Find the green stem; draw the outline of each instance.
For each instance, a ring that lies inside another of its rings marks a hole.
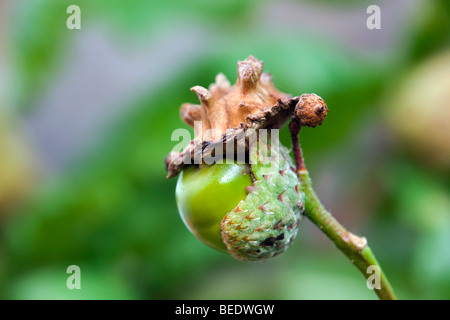
[[[318,198],[313,188],[309,174],[305,166],[298,138],[301,127],[298,122],[294,120],[290,125],[290,129],[293,146],[293,151],[297,169],[297,174],[301,182],[302,190],[305,194],[305,214],[349,259],[360,271],[367,280],[372,276],[374,270],[368,270],[369,267],[374,266],[377,270],[380,276],[379,289],[374,286],[374,290],[380,300],[395,300],[397,299],[391,286],[386,276],[382,270],[372,251],[368,245],[366,238],[356,236],[344,228],[324,207]]]
[[[305,211],[305,215],[339,248],[360,271],[367,280],[371,276],[373,272],[368,272],[369,266],[376,266],[380,272],[380,289],[374,288],[374,291],[381,300],[395,300],[397,299],[391,286],[386,276],[382,270],[372,251],[368,245],[365,237],[359,237],[346,230],[323,206],[317,196],[312,187],[308,171],[302,169],[298,174],[301,181],[302,189],[306,196]]]

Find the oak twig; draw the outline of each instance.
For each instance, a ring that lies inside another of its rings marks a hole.
[[[372,251],[368,245],[366,238],[357,236],[347,230],[324,208],[312,187],[311,180],[308,172],[304,164],[302,153],[298,138],[301,127],[299,123],[293,120],[289,127],[291,134],[293,145],[293,151],[297,169],[297,174],[301,182],[302,190],[305,194],[306,201],[305,206],[305,214],[349,259],[360,271],[367,280],[373,273],[368,271],[368,267],[373,266],[378,267],[380,274],[380,289],[373,288],[380,300],[395,300],[397,299],[391,286],[386,276],[382,270]]]

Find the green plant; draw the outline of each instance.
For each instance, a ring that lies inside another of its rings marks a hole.
[[[223,250],[225,246],[236,259],[244,261],[257,261],[275,256],[287,249],[296,236],[302,213],[323,231],[363,274],[367,279],[369,266],[379,266],[366,240],[349,232],[333,218],[331,214],[323,207],[312,188],[311,181],[305,166],[298,137],[303,126],[314,127],[321,125],[329,110],[322,98],[314,94],[304,94],[295,98],[282,93],[274,87],[269,74],[263,72],[263,63],[250,55],[245,61],[238,62],[238,80],[232,87],[223,75],[219,74],[210,90],[197,86],[190,89],[198,95],[201,105],[183,104],[180,114],[187,124],[196,127],[196,136],[181,153],[173,152],[165,159],[170,178],[184,170],[179,179],[176,195],[180,212],[189,229],[204,242],[213,247]],[[272,131],[282,126],[289,118],[295,165],[291,161],[288,150],[278,144],[278,136]],[[396,299],[393,290],[380,267],[380,288],[375,290],[380,299]],[[232,160],[232,164],[222,165],[223,159]],[[201,122],[202,128],[197,128],[195,122]],[[228,182],[221,184],[222,179]]]

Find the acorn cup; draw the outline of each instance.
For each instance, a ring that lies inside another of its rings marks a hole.
[[[181,217],[190,231],[200,240],[214,249],[227,252],[240,261],[261,261],[282,253],[291,245],[297,234],[305,203],[305,198],[289,150],[280,144],[277,130],[291,117],[293,125],[314,127],[321,124],[328,110],[324,101],[315,94],[304,94],[297,98],[280,92],[274,87],[270,74],[262,73],[263,63],[250,55],[245,61],[238,62],[238,79],[232,87],[223,74],[219,74],[208,90],[197,85],[191,89],[199,98],[201,105],[183,104],[181,108],[181,116],[186,123],[194,127],[196,136],[181,153],[172,152],[165,158],[169,178],[180,173],[176,189],[176,200]]]

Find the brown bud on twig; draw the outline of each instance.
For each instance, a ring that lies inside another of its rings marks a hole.
[[[328,110],[327,106],[324,100],[320,97],[313,93],[311,94],[305,94],[301,95],[297,104],[295,108],[293,119],[298,121],[301,126],[314,127],[321,125],[323,121],[326,117]]]

